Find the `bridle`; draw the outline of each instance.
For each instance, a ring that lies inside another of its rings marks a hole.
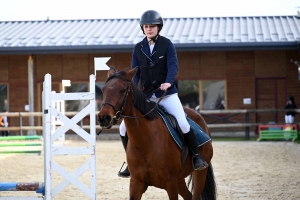
[[[119,78],[121,79],[127,83],[127,86],[126,93],[121,103],[118,110],[115,106],[108,102],[104,102],[101,107],[108,105],[112,107],[115,112],[115,114],[113,118],[113,125],[115,125],[120,119],[124,118],[135,119],[139,119],[143,117],[144,117],[150,113],[156,108],[159,103],[164,97],[167,91],[168,90],[164,91],[164,93],[156,103],[155,105],[150,111],[143,115],[137,117],[131,116],[127,116],[122,114],[125,108],[125,107],[129,93],[131,92],[133,102],[134,100],[134,95],[132,83],[131,81],[128,81],[121,76],[117,76],[119,77],[113,77],[113,78],[108,80],[108,81],[113,79],[114,78]],[[152,93],[157,91],[160,90],[160,87],[154,90],[150,92]]]
[[[115,114],[113,118],[113,125],[115,125],[120,119],[124,117],[124,115],[122,115],[123,111],[124,111],[128,96],[131,90],[132,98],[134,101],[134,98],[132,84],[130,81],[128,81],[122,77],[116,77],[114,78],[119,78],[126,82],[127,84],[126,93],[123,99],[121,104],[120,105],[118,110],[115,106],[108,102],[104,102],[101,107],[108,105],[112,107],[115,112]],[[112,80],[111,78],[110,80]]]

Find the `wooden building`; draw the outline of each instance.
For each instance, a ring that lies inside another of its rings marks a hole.
[[[200,107],[205,109],[206,84],[221,80],[222,98],[225,102],[225,109],[283,109],[288,96],[293,95],[300,108],[300,81],[298,77],[298,67],[294,61],[300,61],[300,19],[296,16],[263,16],[261,17],[221,17],[199,18],[170,18],[164,19],[164,26],[161,34],[169,38],[174,43],[178,53],[179,65],[178,81],[190,80],[197,81],[197,85]],[[82,86],[88,83],[88,76],[94,73],[94,57],[111,57],[107,64],[119,70],[131,67],[131,53],[135,43],[144,38],[137,19],[100,19],[98,20],[65,20],[41,21],[0,22],[0,68],[1,108],[7,107],[9,112],[25,112],[25,105],[29,104],[29,78],[32,74],[34,89],[34,111],[42,111],[41,98],[44,75],[49,72],[52,76],[53,88],[56,92],[62,91],[62,79],[71,80],[72,85]],[[265,113],[251,116],[251,122],[284,122],[284,113]],[[97,81],[101,85],[106,78],[106,73],[97,73]],[[13,117],[10,121],[10,125],[19,125],[19,119]],[[33,68],[29,71],[28,62],[31,56],[33,63]],[[24,119],[24,125],[29,124],[28,120]],[[36,120],[36,125],[40,125],[40,121]],[[297,114],[296,121],[300,120]]]

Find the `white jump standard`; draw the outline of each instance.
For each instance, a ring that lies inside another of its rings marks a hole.
[[[45,194],[45,199],[50,199],[57,195],[61,191],[70,184],[72,184],[85,194],[91,199],[96,200],[96,157],[95,153],[96,137],[96,130],[95,123],[96,125],[95,104],[95,76],[91,74],[89,78],[90,82],[90,92],[72,93],[51,93],[51,75],[46,73],[43,87],[43,123],[44,145],[44,150],[45,154],[44,163],[45,168],[44,172]],[[90,103],[71,119],[70,119],[64,115],[53,106],[52,101],[58,101],[61,100],[89,100]],[[90,155],[90,159],[71,174],[64,169],[51,158],[56,155]],[[78,147],[68,148],[63,146],[61,147],[55,147],[54,143],[69,129],[71,129],[85,140],[89,145],[89,147]],[[90,133],[87,132],[76,124],[88,114],[90,118]],[[90,169],[90,188],[88,187],[77,179],[79,176]],[[59,174],[65,179],[59,184],[56,187],[52,188],[52,178],[53,170]],[[52,133],[51,124],[52,116],[53,116],[61,121],[64,124]]]
[[[50,200],[71,183],[92,200],[96,200],[96,158],[95,154],[96,134],[95,95],[95,76],[90,74],[90,92],[74,93],[52,93],[51,88],[52,83],[50,74],[46,74],[43,86],[43,126],[44,148],[44,183],[36,182],[21,183],[15,182],[8,182],[0,183],[0,191],[35,191],[38,193],[42,193],[42,196],[34,196],[18,197],[14,196],[8,197],[1,195],[0,199],[7,200],[32,200],[39,199]],[[62,114],[53,103],[53,102],[62,100],[89,100],[89,104],[79,112],[71,119]],[[90,155],[90,158],[76,170],[71,174],[53,160],[53,156],[61,156],[63,155]],[[87,147],[65,147],[62,145],[58,146],[54,144],[64,133],[71,129],[85,140],[90,145]],[[90,134],[76,124],[88,114],[90,118]],[[78,180],[77,178],[89,169],[90,171],[90,188]],[[53,188],[52,185],[52,176],[54,171],[56,172],[64,178],[64,180]],[[52,122],[55,123],[53,116],[62,122],[61,126],[54,131],[53,130]]]

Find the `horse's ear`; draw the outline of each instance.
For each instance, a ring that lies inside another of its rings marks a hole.
[[[113,74],[117,72],[117,71],[114,67],[110,67],[109,72],[108,70],[107,77],[109,77],[113,75]]]
[[[132,80],[138,69],[138,66],[132,69],[127,73],[126,78],[128,81],[132,81]]]

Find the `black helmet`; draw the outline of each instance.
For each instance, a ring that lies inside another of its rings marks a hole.
[[[293,102],[294,102],[294,97],[293,96],[289,96],[288,99],[289,100]]]
[[[147,10],[149,11],[144,12],[141,17],[140,20],[140,26],[144,34],[143,25],[148,24],[154,24],[158,25],[159,29],[158,33],[159,32],[160,32],[163,26],[163,20],[160,14],[156,11],[152,10]]]

